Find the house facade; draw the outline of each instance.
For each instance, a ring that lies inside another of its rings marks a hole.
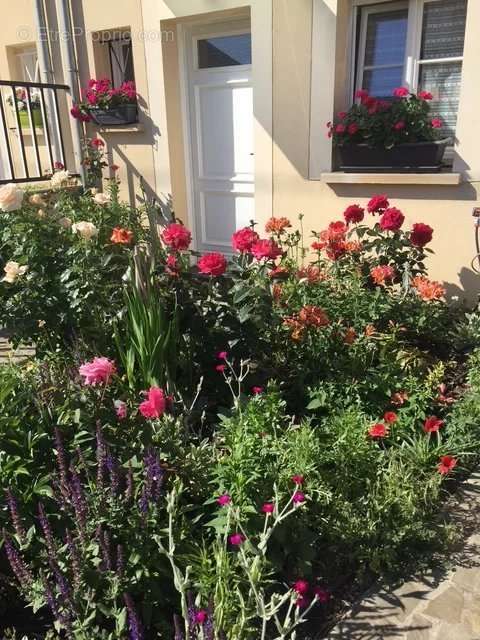
[[[471,264],[477,254],[473,210],[480,205],[480,75],[480,0],[171,0],[72,0],[71,19],[80,87],[92,77],[110,77],[115,84],[134,79],[140,96],[139,122],[134,125],[100,128],[87,124],[88,135],[104,139],[110,164],[118,164],[125,197],[135,204],[141,179],[148,193],[162,199],[192,229],[196,248],[201,251],[228,251],[231,232],[254,219],[261,227],[271,215],[288,216],[294,223],[301,212],[306,233],[324,228],[332,220],[339,219],[348,203],[364,203],[372,194],[385,193],[406,214],[407,224],[423,221],[435,229],[430,271],[432,277],[446,282],[449,295],[474,300],[480,291],[480,280]],[[348,173],[340,172],[325,123],[353,103],[355,91],[361,87],[378,96],[389,95],[397,85],[433,93],[432,111],[443,119],[446,134],[453,139],[447,153],[448,166],[439,173]],[[8,8],[0,36],[0,80],[32,80],[43,77],[38,58],[39,38],[47,38],[53,81],[67,83],[57,16],[59,1],[18,0]],[[36,12],[39,4],[44,6],[46,29],[40,34]]]

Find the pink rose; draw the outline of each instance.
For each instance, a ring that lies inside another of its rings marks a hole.
[[[262,239],[254,243],[251,248],[251,252],[256,260],[260,260],[265,259],[274,260],[278,257],[282,255],[282,251],[280,247],[272,240]]]
[[[250,227],[246,227],[235,232],[232,236],[232,245],[235,250],[241,253],[245,253],[249,252],[252,246],[259,238],[258,234]]]
[[[181,224],[176,223],[172,223],[164,229],[162,236],[163,242],[169,247],[176,250],[187,250],[191,241],[191,232]]]
[[[147,399],[140,404],[139,410],[143,417],[150,419],[160,418],[165,413],[167,405],[167,399],[163,390],[158,387],[152,386],[147,393]]]
[[[201,273],[212,276],[220,276],[226,271],[227,267],[227,261],[224,255],[219,253],[209,253],[204,255],[199,259],[198,264],[198,268]]]
[[[116,373],[116,367],[114,362],[105,357],[95,357],[92,361],[84,363],[79,369],[79,374],[84,377],[84,385],[95,385],[98,383],[103,383],[107,384],[112,376]]]
[[[395,231],[399,229],[402,225],[405,219],[403,214],[398,208],[392,207],[385,210],[380,219],[379,224],[382,230],[387,231]]]

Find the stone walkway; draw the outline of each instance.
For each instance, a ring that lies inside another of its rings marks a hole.
[[[336,627],[327,638],[331,640],[480,640],[480,471],[476,471],[462,486],[451,515],[452,522],[464,531],[464,542],[459,549],[454,549],[448,559],[450,570],[438,565],[427,573],[409,580],[396,589],[378,586],[367,594]]]

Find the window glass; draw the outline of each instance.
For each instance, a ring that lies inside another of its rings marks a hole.
[[[392,93],[394,88],[401,86],[403,78],[403,66],[391,67],[384,69],[379,68],[365,71],[362,87],[363,89],[367,90],[370,95],[379,98],[392,98]]]
[[[252,64],[251,41],[251,33],[216,37],[198,40],[198,62],[199,68],[209,68]]]
[[[430,103],[432,114],[441,117],[444,123],[443,132],[447,137],[454,137],[455,131],[459,101],[462,67],[461,61],[451,63],[441,63],[430,65],[421,65],[420,69],[419,86],[423,89],[429,91],[433,94],[434,98]]]
[[[395,11],[388,11],[380,13],[373,13],[368,16],[368,20],[366,38],[365,59],[364,66],[371,66],[393,64],[404,64],[408,17],[408,9]]]
[[[123,82],[135,80],[134,74],[132,50],[132,44],[130,39],[122,39],[120,40],[113,40],[108,42],[111,66],[112,83],[116,87],[120,86]]]
[[[459,57],[463,56],[465,30],[467,6],[467,0],[440,0],[433,2],[427,2],[424,6],[424,10],[422,30],[421,53],[421,60],[450,57]]]

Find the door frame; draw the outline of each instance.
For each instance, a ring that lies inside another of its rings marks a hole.
[[[193,246],[196,250],[200,245],[201,233],[195,213],[195,195],[193,146],[191,120],[191,106],[189,60],[188,50],[192,45],[192,35],[191,31],[197,27],[205,26],[205,33],[200,37],[208,37],[208,35],[220,35],[218,31],[209,33],[208,29],[220,23],[231,26],[227,33],[245,32],[245,27],[239,25],[246,22],[248,18],[244,15],[233,16],[229,15],[223,16],[219,13],[208,19],[204,16],[186,21],[179,21],[177,25],[179,77],[184,154],[186,190],[186,198],[188,221],[192,234]],[[257,162],[257,149],[261,141],[259,137],[262,126],[257,124],[255,116],[257,101],[256,102],[257,84],[255,80],[255,56],[254,35],[252,27],[252,18],[250,18],[250,31],[252,38],[252,63],[251,67],[253,91],[253,102],[254,134],[253,147],[255,155],[254,172],[254,214],[256,219],[257,205],[257,191],[259,183],[259,162]],[[262,203],[262,211],[267,211],[267,217],[272,216],[273,192],[273,141],[270,136],[269,158],[271,163],[262,171],[264,183],[266,175],[270,177],[270,193],[266,194],[266,205]],[[262,112],[266,107],[270,123],[272,119],[272,77],[270,74],[270,85],[266,93],[270,95],[269,103],[262,100]],[[218,71],[225,71],[225,67],[221,67]]]

